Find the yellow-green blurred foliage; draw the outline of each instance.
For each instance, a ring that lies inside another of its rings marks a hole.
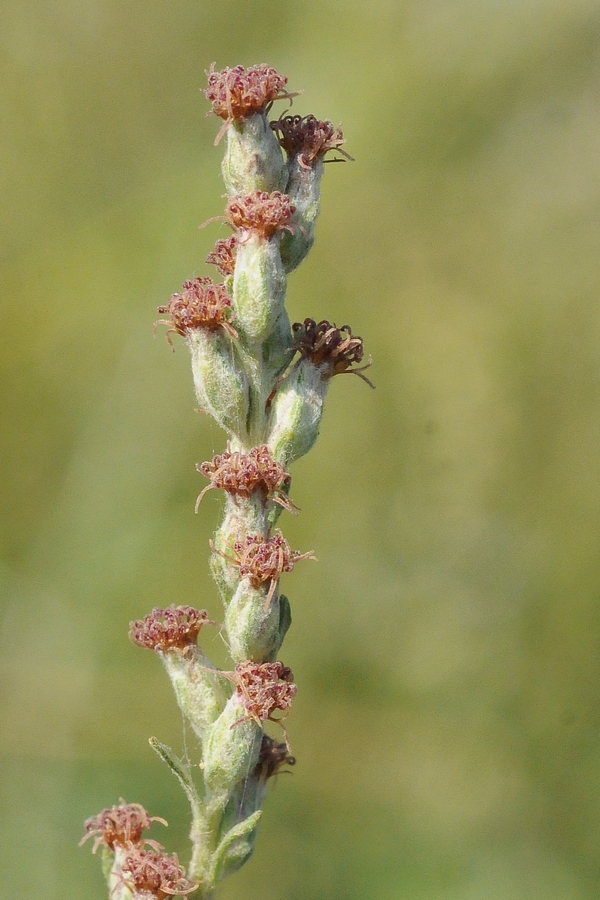
[[[600,551],[600,9],[596,0],[305,0],[301,4],[268,0],[9,0],[1,13],[2,347],[0,358],[3,417],[0,474],[2,482],[2,826],[0,895],[9,898],[106,898],[98,861],[76,846],[84,818],[125,796],[172,822],[158,838],[185,857],[188,819],[184,795],[146,743],[151,733],[179,749],[188,741],[157,657],[127,643],[128,620],[172,602],[206,606],[216,619],[221,611],[208,570],[208,539],[219,518],[222,499],[213,491],[194,517],[194,500],[205,483],[193,467],[224,446],[224,436],[194,409],[187,350],[151,336],[157,307],[191,275],[207,273],[203,259],[224,226],[197,227],[222,211],[221,148],[212,145],[219,126],[199,91],[207,67],[267,62],[288,75],[290,90],[305,89],[292,111],[342,121],[354,163],[327,166],[315,248],[289,285],[290,315],[350,323],[373,356],[374,393],[357,378],[335,378],[316,450],[295,466],[292,495],[302,514],[281,521],[293,546],[319,555],[283,579],[295,617],[283,654],[300,687],[288,726],[298,765],[271,790],[254,859],[222,888],[222,900],[588,900],[600,893],[599,636]],[[204,646],[220,665],[227,657],[213,629]]]

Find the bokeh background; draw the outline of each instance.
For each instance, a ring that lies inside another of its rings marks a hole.
[[[224,434],[195,413],[187,351],[151,337],[155,308],[193,274],[205,274],[204,257],[224,227],[197,228],[223,208],[215,120],[199,90],[207,67],[268,62],[289,76],[290,90],[304,89],[293,110],[342,122],[355,163],[327,167],[315,248],[289,282],[290,315],[351,323],[373,357],[374,392],[357,378],[334,379],[318,444],[294,469],[293,497],[303,512],[281,520],[292,546],[317,551],[319,563],[303,563],[283,581],[295,616],[283,653],[300,687],[288,726],[298,765],[272,787],[254,859],[222,887],[221,900],[586,900],[600,892],[599,618],[600,432],[600,9],[596,0],[305,0],[301,4],[266,0],[8,0],[1,15],[2,190],[1,516],[2,788],[0,859],[2,897],[106,897],[98,861],[78,845],[83,819],[125,796],[171,822],[165,843],[186,858],[188,815],[179,786],[147,745],[149,734],[194,755],[157,657],[128,644],[127,623],[158,605],[189,602],[221,615],[208,567],[208,540],[219,518],[222,499],[213,491],[194,517],[194,500],[205,483],[193,467],[224,446]],[[227,662],[220,638],[207,637],[207,652],[221,665]]]

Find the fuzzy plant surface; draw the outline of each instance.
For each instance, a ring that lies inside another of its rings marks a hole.
[[[287,276],[308,254],[313,242],[326,154],[333,151],[350,159],[341,147],[344,141],[340,128],[311,116],[286,115],[269,122],[273,102],[291,99],[286,78],[267,65],[216,70],[212,65],[204,93],[223,124],[214,143],[226,138],[222,172],[228,197],[223,218],[233,233],[217,242],[207,259],[224,279],[219,283],[207,276],[191,279],[158,310],[172,346],[172,334],[180,335],[189,348],[197,403],[228,435],[224,451],[196,467],[208,482],[196,500],[196,512],[207,490],[224,491],[225,515],[210,543],[212,572],[224,607],[223,632],[231,657],[231,671],[218,671],[197,644],[201,629],[215,626],[206,611],[179,605],[158,608],[129,626],[132,643],[158,653],[170,678],[179,708],[198,739],[201,755],[194,766],[153,737],[149,741],[180,782],[191,806],[191,858],[187,870],[155,840],[143,836],[155,821],[166,825],[137,804],[123,801],[87,820],[83,842],[92,837],[94,852],[101,847],[110,900],[161,899],[181,895],[207,900],[213,897],[218,880],[242,867],[252,853],[269,778],[294,762],[284,721],[296,692],[292,671],[277,657],[291,622],[290,601],[279,591],[280,576],[315,554],[292,549],[277,526],[280,515],[298,513],[290,495],[289,465],[310,450],[318,435],[325,397],[333,375],[352,372],[364,379],[363,344],[347,325],[338,328],[326,321],[305,320],[291,325],[285,307]],[[266,722],[277,723],[280,741],[265,732]]]

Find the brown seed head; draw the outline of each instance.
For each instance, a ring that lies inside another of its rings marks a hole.
[[[92,852],[95,853],[98,847],[103,844],[111,850],[117,845],[124,848],[140,846],[144,843],[148,843],[157,849],[161,846],[153,841],[142,841],[142,835],[143,831],[150,828],[153,822],[158,821],[166,826],[167,822],[159,817],[150,817],[141,804],[127,804],[122,799],[120,805],[104,809],[97,816],[87,819],[84,825],[86,833],[79,843],[80,846],[92,836],[96,836]]]
[[[182,292],[173,294],[167,305],[158,307],[159,314],[169,314],[169,320],[161,320],[154,325],[165,324],[171,326],[170,331],[174,331],[185,337],[194,329],[211,329],[224,328],[231,337],[237,338],[237,332],[229,323],[226,317],[231,307],[231,301],[223,284],[217,284],[207,277],[198,277],[184,283]]]
[[[274,100],[288,96],[284,91],[287,81],[286,77],[278,73],[275,69],[264,64],[252,66],[247,69],[241,66],[225,68],[217,73],[213,62],[208,73],[208,86],[204,91],[206,97],[212,104],[212,112],[228,122],[248,117],[262,110]]]
[[[276,775],[283,766],[294,766],[296,763],[296,758],[289,753],[289,749],[287,744],[277,742],[267,734],[263,734],[258,760],[253,772],[254,776],[261,781],[265,781],[269,778]]]
[[[324,156],[329,150],[339,150],[345,156],[350,159],[349,155],[339,149],[345,141],[340,125],[336,128],[330,121],[319,121],[312,114],[304,117],[296,116],[285,116],[276,121],[270,123],[271,127],[276,134],[281,147],[285,150],[289,158],[297,157],[300,166],[307,169],[314,165],[318,158]]]
[[[259,726],[265,721],[272,718],[272,714],[277,710],[284,712],[290,708],[293,697],[297,691],[297,687],[293,682],[293,675],[291,669],[280,662],[268,662],[262,663],[244,662],[237,665],[231,678],[236,686],[236,693],[241,699],[247,714],[241,721],[254,720]]]
[[[360,369],[350,368],[362,361],[364,353],[362,338],[352,335],[351,328],[347,324],[338,329],[325,320],[318,323],[308,317],[303,323],[294,323],[292,327],[295,347],[302,357],[309,360],[316,366],[323,368],[323,379],[347,372],[357,374],[373,387],[372,383],[361,373],[372,364],[369,362]]]
[[[177,855],[139,849],[135,849],[127,855],[122,865],[124,883],[132,889],[136,898],[163,900],[168,897],[183,895],[190,893],[198,887],[198,882],[193,882],[185,878],[185,870],[179,863]]]
[[[261,237],[267,239],[273,236],[279,229],[294,230],[288,223],[295,210],[289,196],[278,191],[268,192],[256,190],[246,195],[240,195],[230,198],[225,211],[226,218],[234,228],[247,232],[257,234]]]
[[[246,454],[228,449],[224,453],[217,455],[210,461],[195,465],[197,470],[210,479],[210,483],[199,496],[196,505],[196,511],[205,493],[212,488],[222,489],[231,494],[247,497],[257,490],[262,490],[266,497],[270,497],[282,506],[292,512],[296,511],[284,491],[291,480],[283,465],[273,459],[267,445],[261,445],[252,449]]]
[[[216,266],[221,275],[225,276],[233,274],[235,267],[235,253],[237,246],[237,238],[233,235],[228,238],[217,240],[214,250],[207,256],[206,262]]]
[[[156,608],[142,619],[130,622],[129,638],[133,643],[156,652],[181,651],[196,643],[199,632],[205,624],[211,624],[206,610],[199,610],[189,606],[176,606],[172,605],[165,609]]]

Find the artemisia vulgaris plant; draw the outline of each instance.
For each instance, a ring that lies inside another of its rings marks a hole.
[[[191,858],[187,870],[156,841],[143,836],[155,820],[140,805],[121,802],[86,821],[84,839],[93,838],[93,851],[101,847],[110,900],[182,897],[212,898],[218,880],[239,868],[251,855],[269,778],[294,763],[284,722],[297,690],[291,669],[278,659],[291,620],[289,599],[280,592],[280,577],[314,554],[293,549],[277,526],[280,515],[298,513],[290,495],[289,465],[311,449],[318,435],[324,400],[333,375],[357,372],[365,381],[362,342],[346,324],[339,328],[326,321],[305,320],[291,325],[284,304],[288,274],[300,264],[312,246],[326,154],[345,155],[341,129],[311,116],[287,115],[268,121],[274,101],[291,100],[286,78],[267,65],[208,71],[207,100],[223,123],[215,143],[227,138],[222,170],[228,198],[222,218],[232,233],[217,242],[207,259],[223,279],[217,282],[207,276],[190,279],[158,311],[170,345],[177,334],[189,345],[197,403],[227,434],[226,449],[196,467],[207,482],[196,500],[196,512],[206,491],[214,489],[224,493],[225,514],[210,544],[212,572],[224,605],[223,632],[232,660],[230,671],[218,671],[197,644],[202,629],[216,627],[205,610],[172,604],[130,624],[130,640],[159,654],[172,683],[178,705],[198,739],[202,753],[193,770],[154,737],[150,743],[177,776],[191,804]],[[278,740],[264,732],[266,722],[277,723]]]

